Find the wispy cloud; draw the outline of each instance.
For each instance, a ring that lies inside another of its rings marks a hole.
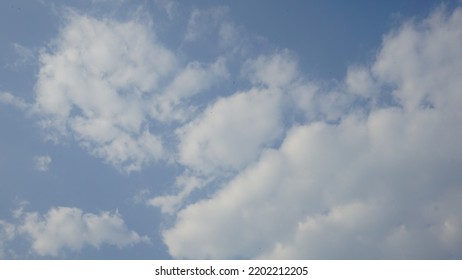
[[[10,241],[15,237],[15,227],[14,225],[1,220],[0,221],[0,259],[3,259],[9,257],[9,253],[4,251]]]
[[[227,14],[227,7],[214,7],[216,8],[202,9],[194,9],[191,13],[189,20],[185,37],[185,41],[194,41],[204,37],[205,36],[210,36],[211,34],[215,34],[214,29],[218,27],[222,22],[224,18]]]
[[[15,96],[12,94],[8,92],[0,92],[0,103],[11,106],[15,107],[18,109],[27,111],[30,107],[30,105],[20,98]]]
[[[154,0],[155,4],[159,7],[161,7],[167,15],[170,20],[173,20],[178,14],[178,2],[177,2],[173,0]]]
[[[44,172],[49,170],[50,165],[52,161],[52,159],[50,156],[46,155],[47,156],[37,156],[34,158],[35,164],[35,168],[39,171]]]
[[[7,64],[7,67],[10,67],[14,69],[17,69],[23,66],[25,66],[31,63],[35,60],[37,56],[36,51],[32,49],[18,43],[14,43],[13,42],[12,47],[16,55],[15,61],[13,63]]]

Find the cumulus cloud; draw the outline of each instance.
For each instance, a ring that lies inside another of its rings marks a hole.
[[[276,90],[260,89],[253,89],[249,91],[237,93],[229,97],[221,98],[207,108],[198,119],[177,130],[177,134],[180,139],[179,151],[180,163],[204,173],[209,173],[223,169],[237,170],[255,159],[262,147],[280,134],[282,127],[280,104],[280,92]]]
[[[0,93],[0,102],[35,114],[50,138],[58,140],[69,135],[90,153],[125,172],[139,170],[155,161],[166,159],[174,161],[181,172],[174,184],[174,193],[145,199],[146,193],[141,193],[138,199],[174,217],[174,221],[161,232],[170,254],[178,258],[462,258],[462,225],[460,218],[462,150],[458,148],[462,136],[461,93],[462,59],[460,49],[462,42],[462,9],[455,9],[451,14],[440,8],[425,20],[408,22],[386,35],[374,61],[365,65],[357,64],[348,67],[345,79],[335,84],[310,80],[297,68],[297,58],[287,49],[242,60],[243,53],[235,60],[233,48],[240,44],[237,28],[227,17],[226,7],[203,10],[195,9],[190,16],[183,44],[189,46],[206,38],[216,43],[221,54],[205,62],[189,61],[163,46],[156,37],[151,23],[138,19],[121,21],[86,16],[70,11],[57,37],[40,53],[34,103],[30,104],[9,93]],[[105,244],[122,247],[150,240],[128,229],[119,214],[106,212],[91,215],[77,208],[59,207],[44,214],[19,211],[14,215],[22,221],[19,227],[0,221],[0,253],[17,232],[28,236],[32,242],[32,252],[44,256],[57,256],[64,250],[79,251],[85,246],[99,247]],[[218,93],[221,97],[204,104],[200,96],[231,76],[227,63],[241,68],[238,78],[247,79],[246,88]],[[167,1],[157,1],[173,19],[176,6]],[[212,185],[205,198],[190,197],[195,190]],[[39,169],[45,170],[51,161],[44,157]]]
[[[48,256],[57,257],[66,250],[79,251],[85,246],[91,246],[99,249],[103,245],[112,245],[121,248],[143,242],[150,242],[149,238],[145,236],[141,236],[137,233],[128,229],[122,217],[117,213],[103,212],[99,214],[85,213],[80,209],[76,208],[62,207],[57,207],[49,210],[44,216],[36,212],[27,212],[23,213],[22,221],[20,226],[18,226],[18,232],[29,237],[32,242],[32,251],[41,256]]]
[[[176,134],[180,142],[178,148],[178,162],[187,168],[188,172],[196,175],[184,174],[179,176],[175,185],[177,193],[155,197],[149,200],[148,205],[160,207],[162,212],[172,214],[183,206],[183,201],[195,190],[212,183],[215,179],[220,180],[229,175],[237,172],[256,160],[264,148],[272,145],[281,135],[284,129],[283,119],[284,96],[282,88],[296,78],[296,64],[287,49],[272,56],[261,56],[254,60],[248,60],[245,64],[242,74],[248,76],[251,83],[250,89],[240,92],[236,92],[230,96],[220,98],[211,104],[196,118],[176,130]],[[256,78],[264,75],[263,71],[275,75],[280,71],[286,74],[282,81],[269,84],[267,80]]]
[[[47,156],[37,156],[34,158],[35,164],[35,168],[39,171],[44,172],[49,170],[49,167],[52,161],[52,159],[50,156],[46,155]]]
[[[195,95],[205,91],[228,76],[224,58],[219,58],[214,62],[209,64],[191,61],[184,64],[179,62],[176,56],[156,39],[151,22],[137,18],[123,22],[109,19],[100,19],[68,11],[65,24],[57,36],[48,46],[40,52],[38,77],[35,88],[35,102],[30,106],[9,93],[3,93],[0,97],[1,102],[27,109],[40,117],[40,124],[46,131],[49,138],[58,142],[64,137],[71,136],[91,154],[125,172],[137,171],[153,162],[169,157],[159,132],[152,130],[152,125],[175,121],[186,121],[195,110],[187,101]]]
[[[145,99],[149,99],[149,93],[156,89],[161,79],[171,72],[176,63],[173,54],[157,42],[149,28],[135,20],[124,22],[97,19],[72,13],[68,16],[67,23],[51,46],[40,54],[40,69],[36,86],[36,94],[35,111],[43,117],[41,124],[55,137],[70,132],[91,153],[125,171],[139,170],[143,165],[162,157],[162,143],[159,137],[151,133],[146,121]]]
[[[239,91],[227,97],[220,98],[206,108],[200,116],[178,129],[176,133],[180,140],[179,149],[179,162],[193,170],[206,174],[223,170],[240,170],[248,164],[256,159],[263,148],[269,145],[280,136],[283,131],[283,114],[284,100],[283,87],[296,78],[296,64],[286,50],[271,56],[261,56],[254,60],[250,60],[245,63],[243,73],[247,75],[252,83],[251,88],[245,91]],[[277,73],[285,73],[277,77]]]
[[[349,69],[342,86],[327,92],[317,84],[292,78],[299,76],[292,59],[276,54],[273,59],[259,58],[248,69],[253,69],[253,83],[262,83],[265,87],[221,99],[207,108],[199,119],[178,131],[180,139],[180,161],[187,166],[207,171],[222,166],[234,168],[239,173],[228,182],[223,183],[214,195],[186,206],[178,212],[173,226],[164,230],[163,235],[170,254],[177,258],[380,258],[461,258],[462,246],[462,212],[459,206],[462,196],[461,181],[462,152],[459,141],[462,137],[461,93],[462,55],[458,47],[462,44],[462,9],[457,9],[449,14],[440,9],[421,22],[408,22],[384,37],[382,46],[370,67],[356,66]],[[273,137],[279,122],[276,106],[262,104],[271,103],[271,94],[302,102],[292,105],[293,112],[300,110],[309,115],[325,114],[319,117],[307,118],[306,122],[293,124],[279,147],[261,149],[260,153],[256,152],[264,141]],[[257,115],[242,109],[259,110],[259,106],[266,108]],[[360,100],[369,110],[360,109],[356,105]],[[212,112],[222,112],[211,117]]]

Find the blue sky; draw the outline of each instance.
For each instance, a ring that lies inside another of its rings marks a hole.
[[[1,1],[0,12],[0,258],[9,259],[359,259],[460,259],[462,250],[462,174],[461,136],[462,9],[457,1],[273,1],[128,1],[120,0],[38,1]]]

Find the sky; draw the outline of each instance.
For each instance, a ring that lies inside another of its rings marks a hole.
[[[462,113],[462,3],[458,1],[381,1],[261,0],[247,1],[93,0],[71,1],[33,0],[0,1],[0,259],[462,259]]]

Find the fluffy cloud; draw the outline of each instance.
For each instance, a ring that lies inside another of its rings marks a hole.
[[[199,118],[176,131],[180,141],[179,151],[181,163],[195,170],[205,173],[227,169],[235,170],[243,167],[255,158],[264,144],[268,144],[280,134],[282,128],[280,104],[280,91],[267,89],[253,89],[249,91],[237,93],[229,97],[219,99],[207,108]]]
[[[460,52],[454,44],[460,43],[462,33],[460,29],[462,19],[461,10],[457,9],[447,20],[443,11],[437,12],[423,22],[416,26],[410,23],[404,25],[400,30],[387,36],[384,40],[385,44],[379,55],[378,60],[371,70],[385,84],[391,84],[395,86],[394,95],[407,110],[413,110],[421,107],[434,106],[444,109],[456,110],[462,98],[459,91],[460,83],[456,77],[462,74],[462,68],[459,61]],[[425,30],[430,31],[426,34]]]
[[[220,58],[210,65],[204,65],[196,61],[189,63],[185,68],[181,70],[171,82],[164,90],[162,94],[156,96],[152,101],[152,106],[151,115],[156,119],[164,122],[169,121],[185,121],[190,119],[195,110],[196,109],[183,101],[206,90],[221,80],[228,76],[224,58]]]
[[[351,93],[356,94],[362,96],[366,98],[370,97],[371,92],[375,91],[375,84],[372,76],[369,70],[363,67],[352,67],[348,69],[345,83],[348,91]]]
[[[254,63],[254,81],[264,83],[268,88],[238,94],[218,101],[207,109],[199,120],[180,130],[179,136],[186,135],[180,146],[181,162],[188,166],[209,171],[218,166],[229,166],[242,171],[209,198],[192,203],[178,212],[175,224],[162,232],[171,256],[180,258],[460,258],[462,250],[462,230],[460,202],[462,198],[461,174],[462,154],[459,143],[462,136],[461,94],[462,54],[458,48],[462,43],[462,9],[457,9],[449,15],[439,9],[423,22],[409,22],[384,37],[383,44],[371,67],[356,66],[349,70],[344,83],[338,90],[325,92],[315,84],[296,81],[296,69],[291,67],[291,60],[278,55],[272,60],[283,72],[259,64],[266,61],[263,57]],[[240,99],[245,100],[246,108],[256,110],[270,98],[246,98],[252,94],[257,95],[282,86],[292,99],[304,102],[292,105],[308,114],[324,113],[324,117],[313,118],[288,130],[280,147],[264,150],[259,157],[255,150],[261,141],[271,138],[279,120],[271,116],[275,111],[253,115],[244,109],[234,115],[250,116],[236,121],[238,129],[226,122]],[[357,100],[364,102],[369,111],[355,108]],[[220,114],[210,117],[214,107]],[[313,104],[325,104],[319,110]],[[228,102],[227,106],[220,107],[220,102]],[[263,124],[254,124],[258,118]],[[336,113],[326,118],[332,110]],[[261,131],[260,125],[269,129]]]
[[[206,38],[218,46],[201,45],[198,53],[222,52],[206,63],[180,58],[160,43],[153,33],[153,24],[140,19],[124,21],[90,17],[70,12],[59,34],[46,49],[41,50],[34,102],[29,104],[9,93],[0,93],[0,102],[35,114],[50,137],[57,140],[69,135],[90,153],[126,172],[137,170],[157,160],[172,159],[181,173],[174,184],[176,194],[160,196],[143,201],[174,217],[174,221],[162,234],[171,256],[180,258],[462,258],[461,183],[462,150],[457,148],[462,137],[461,93],[462,59],[460,49],[462,42],[462,9],[457,9],[450,14],[440,9],[423,21],[408,22],[386,36],[375,60],[366,65],[356,64],[348,68],[344,81],[334,84],[310,81],[298,70],[296,58],[287,50],[277,51],[271,55],[261,55],[240,64],[245,52],[237,52],[242,41],[235,25],[226,19],[226,8],[192,11],[181,48],[192,46]],[[41,256],[57,256],[64,250],[78,251],[85,246],[99,247],[105,244],[121,247],[149,240],[129,230],[118,213],[90,214],[76,208],[52,208],[47,214],[16,212],[15,217],[21,219],[19,227],[0,221],[0,254],[17,233],[28,236],[32,242],[32,251]],[[241,67],[240,78],[249,79],[248,87],[232,93],[225,88],[219,98],[204,104],[201,95],[231,76],[227,63]],[[157,1],[172,19],[177,12],[171,2]],[[210,185],[205,199],[191,196],[194,190]],[[42,158],[43,170],[50,160]]]
[[[173,54],[158,43],[149,29],[137,21],[119,22],[108,20],[100,20],[76,14],[70,14],[67,23],[51,46],[40,55],[40,69],[36,86],[36,94],[35,111],[43,116],[42,125],[55,133],[53,136],[57,137],[70,131],[79,142],[93,154],[126,171],[138,170],[145,164],[162,157],[162,143],[158,136],[151,133],[146,121],[145,99],[149,99],[149,94],[157,88],[160,80],[172,72],[176,62]]]
[[[36,99],[32,110],[41,117],[40,123],[47,131],[50,138],[59,141],[62,136],[70,135],[92,154],[123,171],[128,172],[139,170],[152,162],[166,157],[165,147],[158,131],[152,131],[152,124],[186,120],[195,109],[184,102],[193,96],[205,91],[219,81],[227,76],[227,72],[224,59],[218,58],[216,62],[206,65],[193,60],[183,67],[174,54],[156,40],[151,23],[137,19],[123,22],[106,19],[98,19],[70,12],[65,25],[49,47],[40,53],[40,69],[36,85]],[[3,93],[2,101],[22,107],[19,101]]]
[[[263,55],[254,60],[250,60],[245,64],[242,72],[244,75],[249,77],[254,84],[262,84],[271,88],[279,88],[291,84],[296,79],[298,74],[297,69],[297,65],[295,59],[293,58],[288,50],[283,50],[271,56],[267,56]]]
[[[176,131],[180,140],[179,149],[179,162],[193,170],[208,174],[225,170],[240,170],[248,164],[256,159],[263,148],[269,145],[280,136],[283,131],[283,116],[284,100],[283,87],[296,78],[296,64],[286,50],[271,56],[261,56],[254,60],[250,60],[245,63],[243,73],[247,75],[252,83],[252,87],[248,91],[237,92],[230,96],[220,98],[205,109],[200,116]],[[277,75],[277,73],[284,73],[284,75]]]
[[[103,212],[99,214],[85,213],[80,209],[76,208],[60,207],[51,209],[43,216],[35,212],[27,212],[23,214],[23,220],[21,224],[18,228],[18,232],[27,236],[32,240],[32,251],[37,254],[43,256],[51,256],[56,257],[65,250],[79,251],[85,246],[92,246],[98,248],[104,244],[116,246],[120,248],[136,244],[142,242],[150,242],[147,237],[138,235],[136,232],[128,230],[121,216],[117,213]]]
[[[206,108],[198,117],[175,131],[180,141],[178,151],[178,162],[187,167],[187,174],[180,175],[175,183],[177,194],[154,197],[148,201],[148,205],[160,207],[162,212],[172,214],[182,206],[184,200],[196,189],[201,188],[217,179],[219,180],[242,169],[256,160],[264,148],[272,145],[281,135],[284,129],[283,120],[283,111],[285,100],[282,88],[296,78],[296,63],[286,50],[271,56],[261,56],[254,60],[248,60],[245,64],[243,74],[248,75],[252,87],[246,91],[237,92],[230,96],[220,98]],[[278,82],[269,84],[268,81],[258,78],[267,73],[275,74],[282,71],[286,74],[284,78]]]

